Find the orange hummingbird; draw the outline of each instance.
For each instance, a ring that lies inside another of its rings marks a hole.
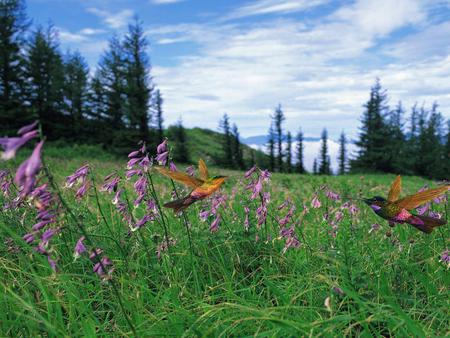
[[[430,189],[399,199],[401,191],[401,178],[399,174],[392,184],[388,196],[387,201],[385,198],[378,196],[368,199],[364,199],[364,202],[369,205],[376,214],[389,221],[390,224],[399,223],[407,223],[415,227],[419,230],[428,234],[432,232],[434,228],[446,224],[446,221],[441,219],[427,216],[412,214],[410,211],[427,202],[449,191],[450,185],[446,185],[435,189]]]
[[[200,158],[198,167],[200,174],[200,178],[193,177],[178,171],[172,171],[164,167],[156,167],[157,171],[162,174],[193,189],[186,197],[169,202],[163,205],[164,207],[171,208],[177,213],[185,209],[193,203],[199,200],[206,198],[218,190],[222,185],[227,177],[228,176],[217,176],[209,177],[208,169],[204,161]]]

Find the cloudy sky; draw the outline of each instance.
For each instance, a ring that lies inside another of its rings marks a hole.
[[[376,77],[380,77],[383,87],[387,87],[392,107],[401,99],[407,108],[416,103],[430,105],[437,100],[444,116],[450,118],[450,0],[366,0],[346,1],[310,0],[111,0],[28,0],[28,14],[36,24],[45,24],[50,21],[59,29],[62,49],[79,49],[93,68],[113,33],[123,34],[135,14],[143,21],[151,46],[152,74],[165,99],[166,120],[169,125],[181,116],[186,126],[198,126],[216,129],[221,116],[225,111],[237,123],[244,137],[263,134],[268,130],[270,113],[278,103],[282,104],[287,118],[286,128],[294,133],[301,127],[307,136],[319,136],[323,127],[327,128],[331,137],[336,139],[342,130],[353,137],[357,134],[362,105],[368,98],[369,90]]]

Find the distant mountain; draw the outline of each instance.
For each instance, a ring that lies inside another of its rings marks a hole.
[[[253,136],[241,139],[242,143],[253,146],[262,146],[268,143],[268,135],[256,135],[258,136]],[[303,140],[312,142],[316,141],[320,141],[320,138],[316,137],[305,137]]]

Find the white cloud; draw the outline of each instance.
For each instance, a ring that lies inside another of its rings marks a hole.
[[[248,4],[241,7],[233,11],[228,15],[225,16],[224,19],[228,20],[252,16],[268,14],[281,13],[289,13],[306,10],[323,4],[328,2],[330,0],[259,0]]]
[[[107,11],[92,7],[87,9],[87,11],[101,18],[105,24],[111,28],[116,29],[122,28],[122,27],[126,26],[134,14],[132,10],[126,9],[120,11],[114,14]]]

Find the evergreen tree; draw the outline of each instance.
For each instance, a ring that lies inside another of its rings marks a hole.
[[[240,169],[244,169],[244,162],[242,146],[240,142],[240,137],[237,125],[233,123],[232,132],[232,147],[234,158],[234,163],[235,167]]]
[[[313,173],[314,175],[318,174],[318,170],[317,166],[318,168],[317,163],[317,159],[314,159],[313,164]]]
[[[328,134],[326,129],[323,129],[321,139],[322,143],[321,144],[320,157],[320,161],[319,165],[318,170],[319,173],[325,175],[330,175],[331,173],[330,165],[330,161],[328,153],[328,146],[327,142],[328,138]]]
[[[277,157],[277,163],[276,161],[278,171],[281,172],[283,171],[283,151],[282,147],[283,137],[283,123],[285,119],[283,111],[281,107],[281,104],[279,104],[275,111],[273,118],[273,119],[275,130],[274,129],[276,139]]]
[[[356,143],[359,149],[357,156],[351,163],[352,170],[360,170],[383,171],[388,172],[392,170],[389,160],[389,153],[387,148],[390,146],[389,133],[389,129],[385,121],[386,112],[388,108],[386,104],[387,100],[386,92],[382,88],[378,78],[375,84],[371,89],[370,98],[365,105],[365,112],[363,113],[361,130],[359,139]]]
[[[126,84],[125,88],[126,100],[126,114],[130,127],[134,130],[138,130],[139,138],[148,144],[150,140],[149,124],[151,120],[149,105],[152,89],[150,71],[150,62],[147,54],[148,42],[145,36],[142,24],[137,18],[133,24],[129,25],[128,32],[125,36],[123,46]],[[153,145],[157,144],[153,139]]]
[[[339,139],[339,145],[338,166],[339,166],[338,171],[339,175],[342,175],[346,173],[347,169],[347,152],[346,148],[347,142],[346,137],[344,131],[342,131],[342,132]]]
[[[155,109],[155,122],[156,128],[157,142],[158,142],[162,141],[164,137],[163,118],[163,111],[162,109],[163,99],[159,89],[155,91],[154,107]]]
[[[107,111],[108,107],[107,102],[107,93],[105,89],[102,84],[101,77],[98,70],[94,76],[93,76],[89,82],[88,104],[88,108],[86,112],[88,119],[92,121],[103,122],[108,118]]]
[[[70,122],[62,115],[64,100],[63,90],[64,76],[64,70],[62,58],[58,48],[57,33],[51,25],[45,30],[40,26],[32,35],[28,50],[27,77],[29,81],[29,97],[30,107],[33,113],[39,117],[43,125],[44,133],[49,139],[55,139],[68,136]]]
[[[29,26],[29,22],[26,16],[24,1],[20,0],[1,0],[0,3],[0,118],[2,122],[0,125],[0,135],[9,133],[18,128],[24,124],[31,122],[32,116],[29,116],[25,107],[26,83],[25,68],[26,60],[22,52],[22,50],[25,45],[25,34]]]
[[[254,151],[254,149],[250,149],[250,166],[248,167],[253,167],[256,163],[255,149]]]
[[[82,56],[77,52],[67,54],[64,63],[64,82],[63,86],[64,94],[64,113],[70,117],[72,121],[72,137],[78,141],[83,140],[82,132],[83,132],[85,114],[87,110],[87,102],[89,90],[88,83],[88,78],[89,70],[86,62]]]
[[[287,134],[286,143],[287,141],[286,154],[286,169],[288,173],[291,173],[292,171],[292,136],[290,132],[290,130]]]
[[[406,137],[403,130],[404,126],[403,120],[404,110],[401,102],[399,102],[394,110],[390,111],[388,115],[387,126],[389,134],[389,139],[385,141],[390,143],[388,147],[387,144],[385,148],[386,156],[390,164],[390,170],[395,173],[409,173],[408,168],[410,165],[408,156],[408,151],[406,148]]]
[[[219,124],[219,129],[222,131],[223,135],[222,143],[223,145],[224,155],[223,164],[227,167],[232,167],[233,165],[233,145],[231,129],[230,125],[230,121],[228,115],[225,113],[222,118]]]
[[[271,123],[269,130],[269,132],[267,144],[267,149],[269,156],[269,169],[272,173],[273,172],[275,168],[275,135],[273,127],[273,123]]]
[[[126,84],[125,80],[124,57],[122,46],[117,36],[113,36],[109,42],[108,48],[100,59],[97,73],[92,84],[96,86],[95,90],[96,102],[99,112],[103,114],[102,118],[104,127],[105,136],[103,140],[110,147],[115,147],[130,143],[132,140],[127,140],[128,135],[125,129],[125,117],[126,97],[125,88]]]
[[[297,157],[296,172],[300,174],[304,174],[306,171],[304,167],[304,149],[303,140],[304,142],[303,132],[300,130],[297,135]]]
[[[177,162],[185,163],[189,163],[189,154],[188,150],[186,132],[182,123],[181,118],[177,123],[173,130],[171,139],[174,140],[173,159]]]

